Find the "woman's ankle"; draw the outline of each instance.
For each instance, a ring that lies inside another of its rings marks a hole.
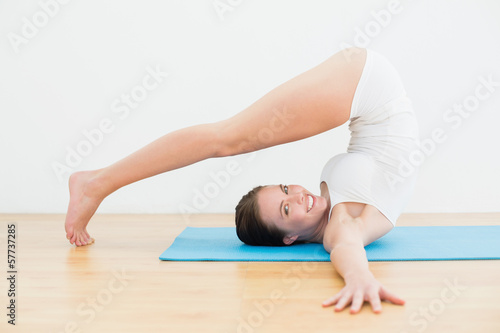
[[[88,197],[100,200],[102,200],[114,191],[112,188],[111,183],[103,169],[84,171],[80,173],[76,173],[74,176],[81,177],[83,194]]]

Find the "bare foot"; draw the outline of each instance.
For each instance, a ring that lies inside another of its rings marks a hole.
[[[87,233],[86,226],[104,198],[100,194],[99,185],[96,180],[97,171],[84,171],[82,172],[77,172],[71,175],[69,180],[70,200],[66,217],[65,224],[66,236],[70,243],[78,246],[82,246],[92,244],[95,240]]]

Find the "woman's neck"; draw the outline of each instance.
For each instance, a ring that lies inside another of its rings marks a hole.
[[[323,239],[324,233],[329,221],[330,217],[331,206],[330,197],[329,191],[326,182],[322,182],[320,185],[321,192],[321,196],[326,199],[327,205],[325,211],[321,220],[317,228],[308,239],[309,242],[319,243],[323,244]]]

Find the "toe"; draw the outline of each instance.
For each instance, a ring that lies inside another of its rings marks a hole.
[[[73,239],[74,233],[72,229],[68,229],[70,230],[67,230],[66,237],[69,241],[72,237]]]
[[[76,240],[75,244],[78,246],[82,246],[82,238],[80,234],[80,233],[77,232],[76,234],[75,232]]]
[[[86,245],[85,236],[82,234],[79,235],[80,246],[82,246]]]

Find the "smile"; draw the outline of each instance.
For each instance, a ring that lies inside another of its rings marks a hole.
[[[308,207],[307,212],[308,212],[313,208],[314,204],[314,197],[310,196],[312,195],[307,195],[308,199]]]

